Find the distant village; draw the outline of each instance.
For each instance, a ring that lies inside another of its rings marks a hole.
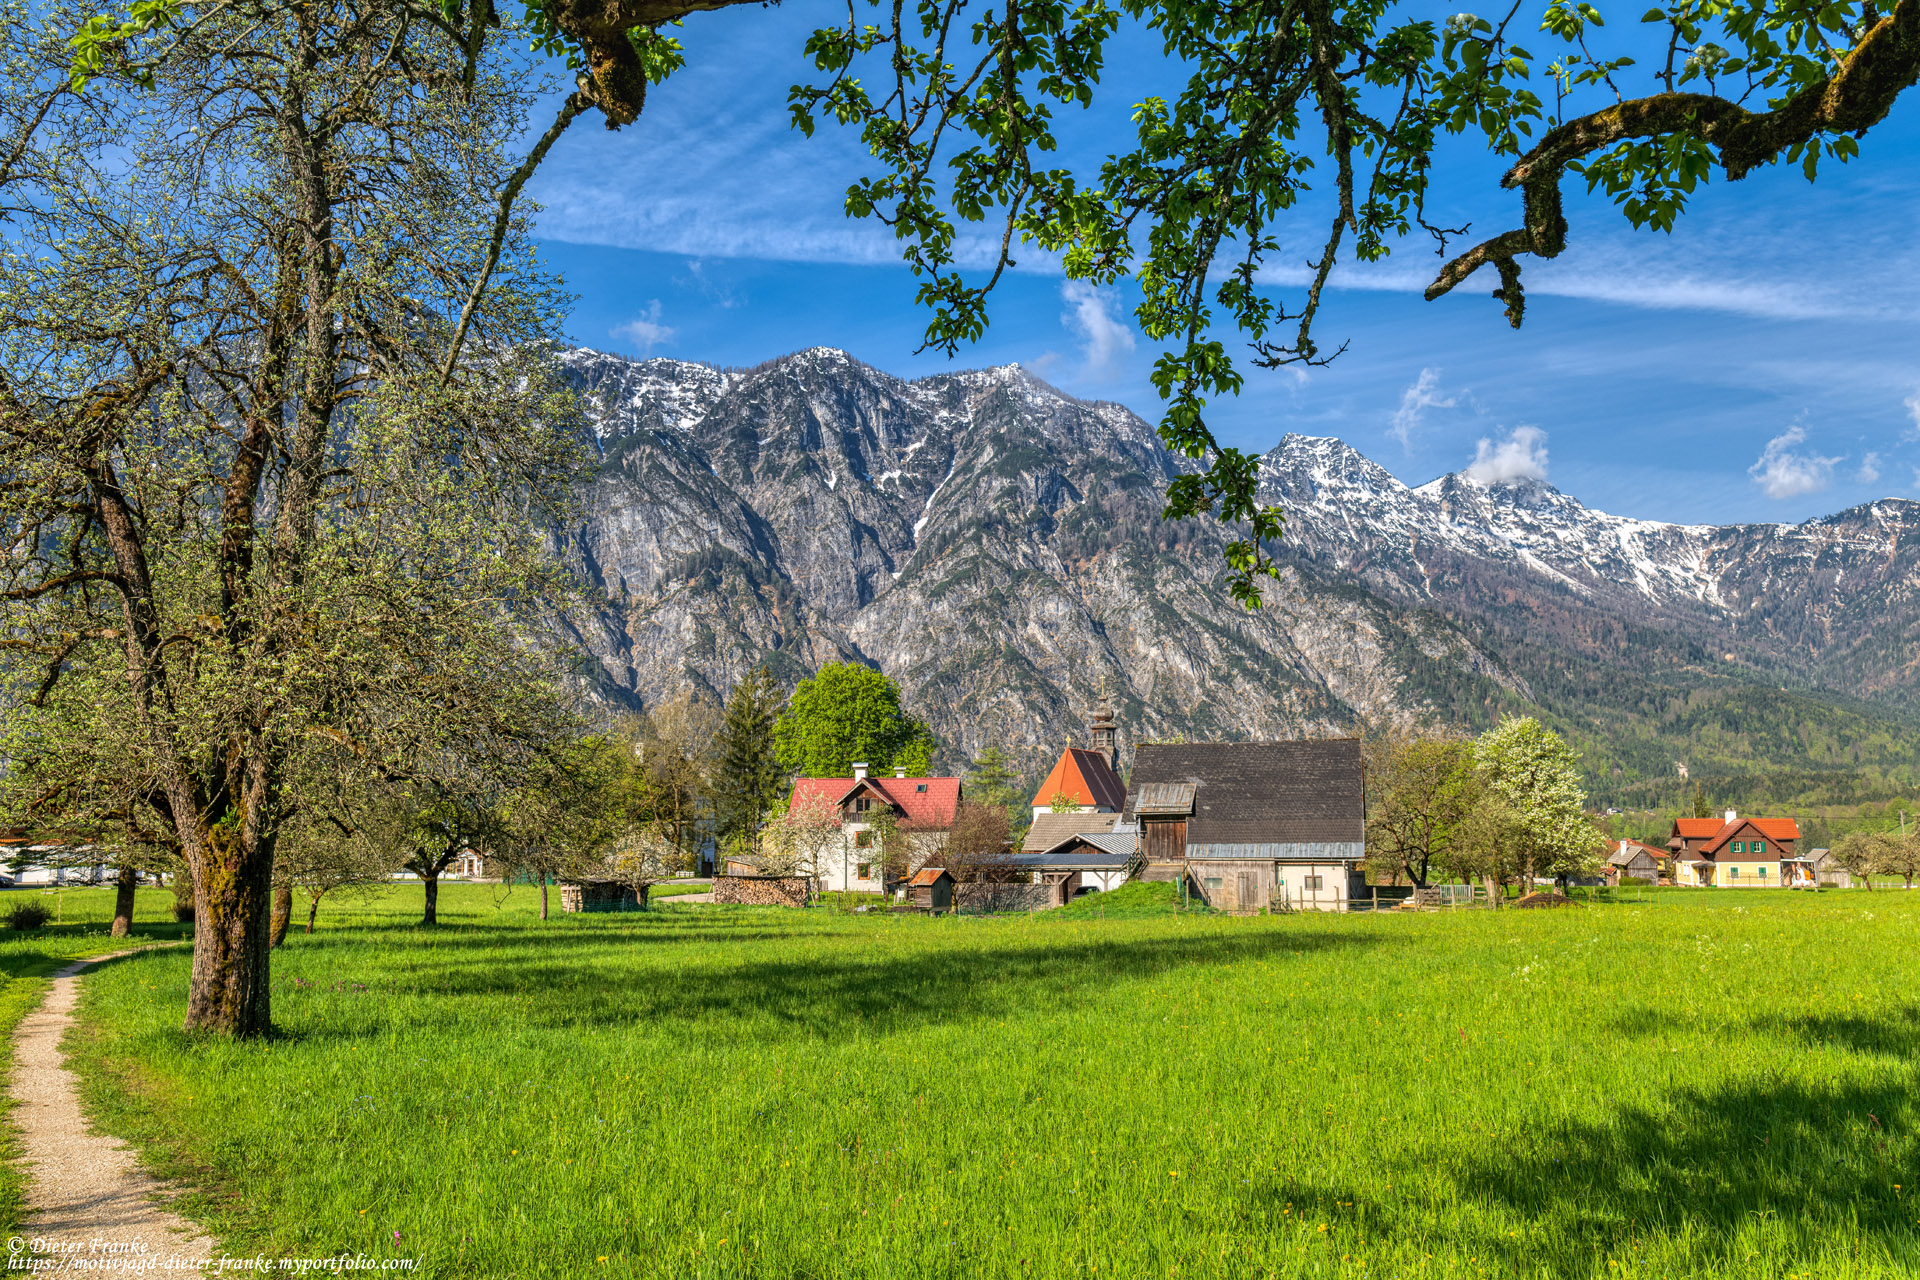
[[[1030,799],[1031,815],[1018,839],[965,840],[966,784],[961,777],[917,775],[856,762],[847,777],[797,776],[758,850],[727,855],[708,837],[686,871],[711,880],[714,903],[803,906],[829,894],[922,910],[1032,911],[1050,909],[1133,882],[1170,882],[1192,905],[1234,914],[1483,905],[1543,888],[1654,886],[1697,888],[1846,888],[1855,880],[1826,848],[1801,849],[1801,831],[1794,818],[1743,815],[1731,808],[1711,817],[1676,817],[1663,847],[1632,839],[1599,840],[1585,859],[1506,875],[1403,874],[1413,860],[1383,854],[1379,815],[1369,813],[1368,757],[1356,737],[1261,742],[1137,742],[1126,780],[1119,771],[1119,728],[1111,702],[1103,697],[1086,727],[1085,746],[1066,746]],[[0,888],[108,883],[116,873],[110,862],[90,863],[87,848],[15,831],[0,834]],[[557,880],[566,911],[626,910],[645,905],[647,893],[630,878],[575,874]],[[514,873],[478,849],[467,849],[446,866],[447,879],[508,879]]]

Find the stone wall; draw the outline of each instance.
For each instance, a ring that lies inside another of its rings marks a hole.
[[[803,877],[717,876],[713,882],[713,901],[717,904],[805,907],[807,900],[807,880]]]

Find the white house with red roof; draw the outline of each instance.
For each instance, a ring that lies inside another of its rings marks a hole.
[[[1720,819],[1679,818],[1674,821],[1667,846],[1673,864],[1675,885],[1756,888],[1788,886],[1801,877],[1804,860],[1797,856],[1797,842],[1802,836],[1794,819],[1743,817],[1730,808]]]
[[[813,874],[822,892],[882,892],[886,889],[879,849],[875,847],[875,820],[882,811],[892,812],[897,829],[910,836],[909,872],[919,870],[943,848],[958,811],[963,785],[958,777],[911,777],[898,767],[891,777],[871,775],[865,763],[854,763],[852,777],[836,778],[796,777],[789,805],[790,813],[825,805],[838,812],[841,837],[817,856]]]

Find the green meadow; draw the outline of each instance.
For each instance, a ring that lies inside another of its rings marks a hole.
[[[1920,894],[1668,891],[1642,902],[1559,909],[1229,918],[1155,910],[1150,888],[1045,916],[979,919],[661,904],[653,913],[535,918],[535,892],[447,886],[438,930],[417,928],[418,888],[323,910],[321,933],[293,936],[273,961],[277,1040],[236,1046],[181,1034],[189,961],[183,949],[151,951],[90,976],[75,1050],[96,1116],[194,1189],[184,1205],[238,1254],[418,1256],[433,1277],[1710,1277],[1818,1280],[1919,1275]]]

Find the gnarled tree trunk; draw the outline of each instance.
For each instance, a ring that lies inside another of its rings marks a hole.
[[[271,838],[263,838],[257,824],[258,804],[249,804],[247,817],[215,824],[201,832],[198,849],[187,848],[188,858],[195,866],[195,944],[186,1029],[211,1031],[239,1038],[265,1035],[271,1031],[269,968],[273,855]]]
[[[432,926],[437,924],[437,896],[439,884],[439,869],[437,865],[422,873],[424,888],[424,912],[422,922],[423,926]]]

